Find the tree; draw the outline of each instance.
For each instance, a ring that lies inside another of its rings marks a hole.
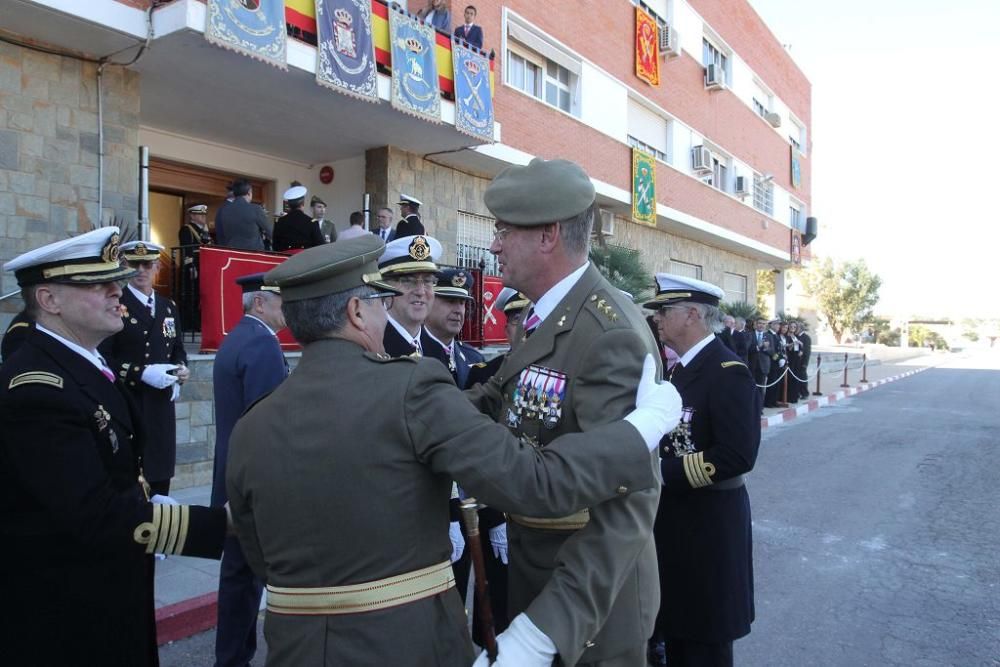
[[[863,259],[838,263],[829,258],[825,258],[821,261],[815,261],[804,277],[804,284],[816,301],[819,311],[827,322],[837,342],[840,343],[846,331],[857,331],[873,318],[872,310],[878,301],[878,294],[881,284],[881,278],[870,270]]]
[[[757,270],[757,285],[756,304],[759,315],[765,318],[770,311],[769,302],[776,292],[776,272],[772,270]]]
[[[651,282],[651,274],[647,272],[642,263],[638,252],[629,248],[599,242],[591,247],[590,254],[590,260],[601,274],[615,287],[629,294],[634,301],[638,302],[646,300],[652,296],[654,292]]]
[[[735,318],[742,318],[748,323],[748,329],[752,329],[753,323],[761,313],[756,306],[744,301],[738,301],[736,302],[724,302],[720,303],[720,309],[725,315],[729,315]]]

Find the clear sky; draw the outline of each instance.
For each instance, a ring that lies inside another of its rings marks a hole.
[[[813,246],[814,254],[841,259],[863,258],[883,280],[879,312],[894,315],[947,315],[955,317],[1000,317],[1000,211],[996,205],[1000,191],[1000,72],[1000,0],[845,0],[829,3],[795,0],[749,0],[812,83],[812,214],[820,218],[819,235]]]

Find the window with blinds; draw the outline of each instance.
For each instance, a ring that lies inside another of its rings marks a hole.
[[[725,293],[724,301],[730,303],[747,301],[747,277],[743,275],[726,272],[723,276],[723,290]]]
[[[661,161],[670,162],[669,137],[670,132],[669,120],[633,100],[629,100],[628,109],[628,140],[630,145],[648,152]]]
[[[670,262],[670,272],[674,274],[696,279],[702,279],[702,266],[677,260],[671,259]]]
[[[484,275],[499,276],[499,269],[496,257],[489,252],[493,239],[495,220],[490,217],[459,211],[458,216],[457,251],[457,263],[459,267],[474,268],[479,268],[482,261],[484,269]]]

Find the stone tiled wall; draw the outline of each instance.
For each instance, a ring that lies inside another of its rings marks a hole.
[[[96,65],[0,42],[0,263],[28,250],[90,229],[102,219],[98,212],[98,167],[97,78]],[[138,135],[140,96],[138,73],[111,66],[103,72],[104,134],[104,220],[117,216],[134,223],[137,213],[138,187]],[[4,331],[11,317],[23,306],[17,297],[0,302],[0,326]],[[13,276],[5,273],[0,278],[0,294],[18,289]]]

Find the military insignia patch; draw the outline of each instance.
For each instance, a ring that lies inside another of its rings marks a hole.
[[[519,422],[521,418],[540,420],[546,428],[552,429],[557,426],[561,417],[562,404],[565,400],[567,376],[559,371],[535,365],[532,365],[522,371],[516,384],[512,400],[513,410]]]
[[[113,234],[102,250],[101,258],[104,263],[119,263],[119,244],[120,236],[117,234]]]
[[[141,243],[137,243],[133,251],[134,254],[140,256],[146,256],[149,252],[149,251],[146,245],[140,242]]]
[[[451,282],[452,286],[457,287],[462,287],[466,284],[467,280],[466,274],[463,272],[459,272],[452,278]]]
[[[675,429],[668,434],[669,441],[669,445],[664,446],[664,454],[668,454],[672,452],[676,457],[681,457],[696,451],[695,445],[691,439],[691,424],[695,410],[691,407],[683,407],[682,414],[680,422]]]
[[[409,256],[413,259],[419,261],[424,261],[430,256],[431,252],[430,248],[424,236],[415,236],[408,249]]]
[[[175,322],[175,318],[171,317],[164,318],[162,330],[164,338],[173,338],[177,335]]]

